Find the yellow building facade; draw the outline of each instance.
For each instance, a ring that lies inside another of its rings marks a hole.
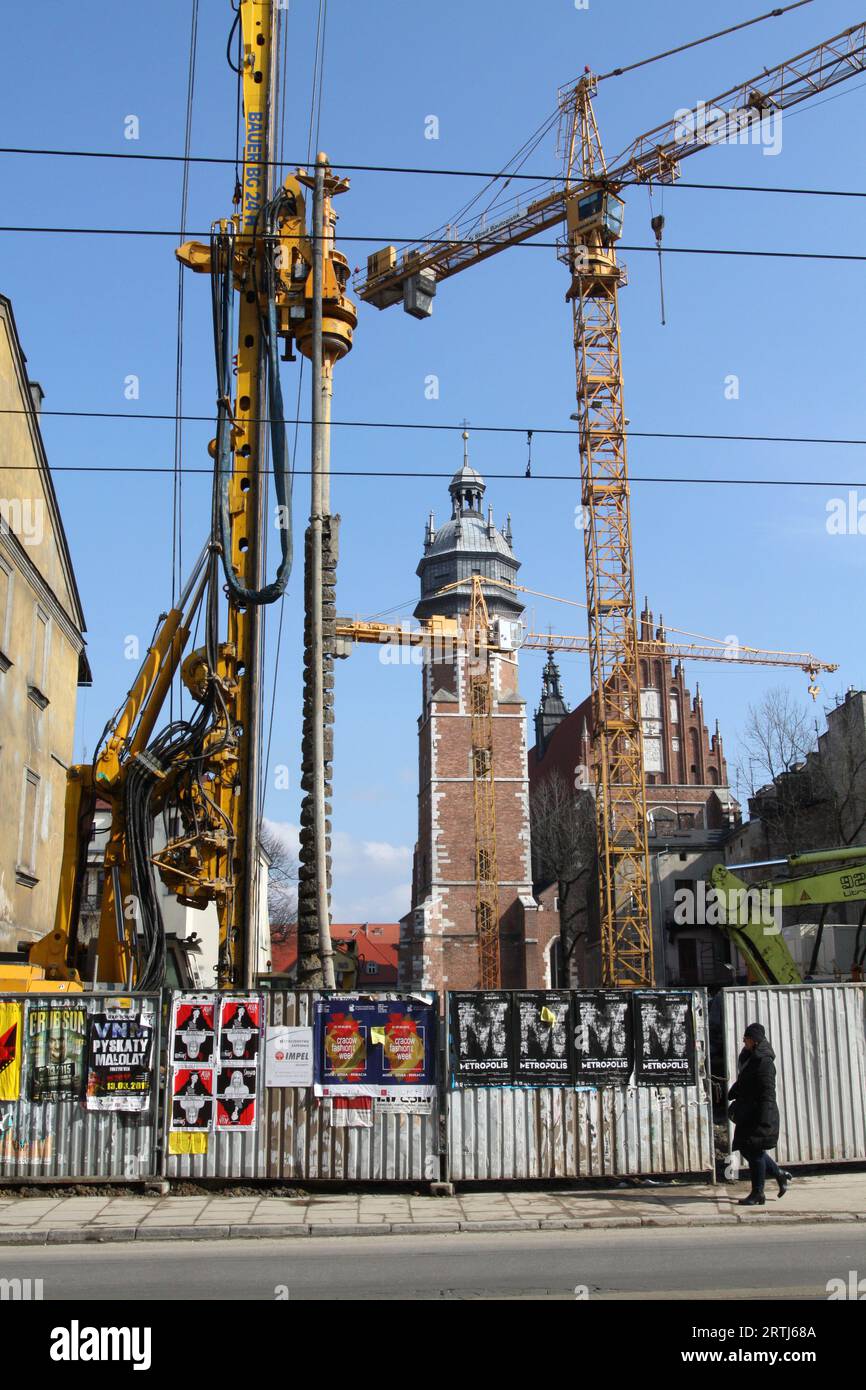
[[[84,617],[39,425],[42,389],[29,379],[10,301],[0,294],[0,951],[7,952],[44,934],[53,924],[62,850],[66,771],[72,759],[78,686],[91,683],[84,645]]]

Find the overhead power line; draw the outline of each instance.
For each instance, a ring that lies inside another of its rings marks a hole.
[[[647,431],[628,428],[625,432],[626,438],[635,438],[714,442],[737,442],[842,446],[866,446],[866,438],[857,438],[673,431]],[[173,413],[69,410],[48,410],[41,408],[36,419],[46,416],[65,418],[135,420],[174,422],[176,418],[191,422],[214,423],[214,415],[185,414],[177,418]],[[362,420],[331,420],[332,427],[392,430],[421,430],[437,432],[463,432],[464,424]],[[523,436],[530,432],[534,435],[579,438],[579,430],[553,427],[502,425],[471,425],[472,433],[513,434]],[[0,408],[0,414],[34,415],[32,410],[20,408]],[[296,418],[283,422],[295,426],[309,426],[310,419]],[[259,424],[271,423],[271,417],[249,417]]]
[[[866,262],[866,254],[734,248],[702,248],[665,246],[665,254],[701,255],[717,257],[735,257],[847,262]],[[90,228],[8,225],[0,225],[0,233],[71,235],[163,237],[176,239],[179,234],[176,230],[129,228]],[[418,245],[442,245],[446,239],[341,234],[341,243],[370,243],[378,245],[396,243]],[[558,249],[558,242],[527,241],[515,243],[510,249],[520,250],[541,249]],[[447,239],[451,246],[499,244],[496,238],[475,237],[470,240]],[[624,252],[658,254],[658,245],[648,246],[620,244],[618,249]],[[210,237],[210,231],[186,234],[193,237]]]
[[[777,487],[803,487],[829,489],[866,489],[866,480],[800,479],[783,478],[666,476],[629,473],[629,482],[678,485],[699,485]],[[52,474],[66,473],[75,474],[82,473],[136,475],[173,475],[174,467],[155,465],[58,465],[50,467]],[[330,470],[333,477],[379,479],[452,479],[454,470]],[[581,474],[533,474],[527,479],[524,472],[496,472],[485,470],[485,478],[490,479],[532,483],[536,481],[582,483]],[[24,465],[0,464],[0,472],[40,472],[40,465]],[[211,467],[184,466],[182,471],[188,475],[214,476]],[[296,468],[295,476],[309,475],[310,470]],[[273,470],[262,468],[261,476],[270,476]]]

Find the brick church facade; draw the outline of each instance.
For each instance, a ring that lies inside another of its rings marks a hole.
[[[400,987],[404,989],[477,989],[480,985],[476,914],[474,818],[468,655],[465,646],[455,643],[436,649],[423,665],[422,708],[419,720],[419,823],[414,858],[411,911],[401,920]],[[499,649],[490,655],[493,690],[493,754],[502,988],[517,988],[541,983],[533,923],[537,913],[532,887],[525,703],[518,685],[519,622],[523,609],[515,593],[485,585],[485,596]],[[437,615],[454,620],[464,632],[468,626],[472,576],[514,583],[519,564],[512,549],[510,517],[503,531],[495,525],[491,508],[483,512],[484,480],[465,462],[450,484],[451,517],[437,530],[432,512],[425,533],[424,552],[418,567],[422,593],[414,615],[423,622]]]

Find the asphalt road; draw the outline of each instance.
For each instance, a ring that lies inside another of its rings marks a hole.
[[[826,1224],[779,1229],[687,1228],[666,1231],[630,1230],[469,1235],[399,1236],[159,1243],[43,1248],[0,1248],[0,1278],[42,1278],[44,1300],[288,1300],[575,1299],[575,1289],[585,1287],[588,1299],[827,1299],[827,1280],[847,1277],[850,1270],[866,1271],[866,1227]]]

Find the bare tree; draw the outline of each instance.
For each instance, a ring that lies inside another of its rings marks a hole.
[[[593,798],[587,790],[575,790],[558,768],[538,783],[530,797],[530,812],[534,875],[536,882],[557,884],[562,960],[566,979],[576,944],[587,933],[588,892],[597,862],[597,841]]]
[[[297,897],[298,859],[287,837],[277,824],[264,820],[261,827],[259,841],[270,862],[268,888],[268,909],[272,941],[286,941],[297,920]]]
[[[796,701],[785,688],[776,688],[766,691],[759,704],[748,706],[746,725],[741,738],[742,753],[737,765],[738,780],[746,789],[765,828],[768,849],[790,852],[803,842],[809,821],[814,819],[812,808],[820,796],[817,786],[817,760],[813,751],[815,736],[807,708]]]

